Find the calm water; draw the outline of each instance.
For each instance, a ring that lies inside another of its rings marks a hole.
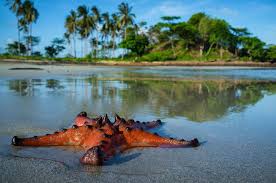
[[[13,147],[9,145],[11,137],[15,135],[20,136],[42,135],[71,125],[75,115],[81,111],[87,111],[90,116],[106,113],[110,115],[117,113],[126,118],[132,118],[142,121],[160,119],[166,123],[161,128],[154,130],[161,134],[173,137],[189,139],[197,136],[203,145],[194,149],[137,149],[116,157],[96,172],[104,176],[109,172],[144,175],[160,176],[162,181],[171,180],[180,181],[184,180],[233,181],[256,182],[276,182],[276,154],[276,70],[272,69],[226,68],[207,68],[163,67],[148,68],[126,67],[92,67],[84,72],[29,76],[25,77],[13,77],[9,76],[0,78],[0,126],[0,152],[2,156],[10,157],[17,156],[22,157],[43,158],[55,161],[63,161],[70,171],[82,171],[84,167],[79,164],[78,159],[83,152],[79,149],[71,148],[29,148]],[[28,72],[41,72],[39,71],[24,71]]]

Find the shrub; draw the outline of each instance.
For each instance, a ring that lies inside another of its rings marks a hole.
[[[174,60],[177,58],[173,56],[173,52],[170,50],[165,50],[167,51],[157,52],[150,53],[141,57],[141,60],[144,61],[151,61],[149,62],[156,61],[165,61]]]

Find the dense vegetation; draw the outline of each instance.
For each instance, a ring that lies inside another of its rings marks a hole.
[[[39,13],[31,0],[6,0],[7,5],[16,16],[17,20],[18,40],[7,45],[5,57],[28,58],[45,59],[54,58],[60,55],[68,47],[69,53],[62,59],[72,61],[89,61],[114,59],[114,60],[157,61],[180,60],[212,61],[217,60],[222,60],[229,61],[233,60],[276,61],[276,45],[268,45],[250,33],[246,28],[239,28],[231,26],[228,22],[222,19],[212,17],[202,12],[192,15],[187,22],[182,21],[180,16],[167,16],[161,17],[161,21],[147,28],[147,22],[136,23],[135,18],[135,14],[132,13],[132,7],[125,3],[121,3],[118,7],[118,12],[111,14],[107,12],[101,13],[99,9],[95,6],[91,7],[84,5],[79,6],[76,10],[71,10],[65,20],[64,26],[66,30],[62,38],[55,38],[50,45],[45,47],[44,58],[42,53],[33,51],[33,47],[37,46],[40,41],[39,37],[32,35],[32,24],[38,20]],[[77,54],[77,41],[80,41],[81,48],[79,56]],[[20,37],[23,32],[23,39]]]

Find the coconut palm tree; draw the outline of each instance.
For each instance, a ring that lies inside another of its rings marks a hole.
[[[69,51],[68,55],[72,55],[71,52],[72,54],[72,49],[71,38],[71,34],[69,32],[65,32],[63,36],[64,38],[64,39],[69,46]]]
[[[108,43],[108,38],[110,31],[110,23],[111,25],[110,17],[108,12],[102,14],[103,22],[102,28],[101,33],[102,31],[103,45],[103,51],[105,55],[106,48]]]
[[[20,56],[20,17],[22,14],[22,4],[21,0],[7,0],[7,6],[9,6],[9,8],[16,16],[17,20],[17,24],[18,38],[17,45],[18,43],[18,53]]]
[[[34,4],[33,2],[29,0],[25,0],[22,5],[22,11],[23,19],[27,26],[27,32],[29,37],[32,37],[32,24],[36,22],[39,16],[39,14],[37,10],[34,6]],[[31,54],[32,52],[32,40],[30,40],[30,41],[27,45],[28,51],[29,49]]]
[[[76,59],[76,40],[77,24],[78,22],[77,17],[77,13],[73,10],[71,10],[69,15],[66,18],[65,23],[65,27],[67,31],[67,32],[71,37],[71,35],[73,36],[74,52],[74,56]]]
[[[77,10],[78,14],[78,18],[80,19],[78,21],[79,33],[80,34],[82,41],[84,38],[85,42],[85,54],[87,54],[87,40],[91,33],[94,28],[95,30],[95,22],[91,15],[90,15],[88,7],[84,5],[80,6],[79,6]]]
[[[94,47],[96,51],[95,52],[97,58],[98,46],[99,36],[100,26],[100,25],[102,21],[102,19],[99,9],[95,6],[94,5],[91,9],[92,13],[93,13],[93,17],[95,24],[96,37],[95,41],[96,41],[93,47],[93,49]]]
[[[115,57],[115,52],[116,42],[116,38],[118,34],[118,32],[120,29],[119,18],[117,14],[113,13],[112,16],[111,22],[110,25],[110,32],[112,40],[112,56]]]
[[[119,11],[118,14],[120,18],[119,22],[121,27],[124,32],[124,38],[122,39],[126,39],[127,32],[127,28],[129,25],[133,25],[134,23],[135,14],[130,11],[132,11],[132,7],[127,4],[129,3],[123,3],[125,2],[121,3],[118,7]]]
[[[91,38],[90,41],[90,47],[91,45],[93,52],[92,50],[91,56],[92,54],[92,58],[96,58],[96,49],[95,49],[98,45],[99,44],[97,39],[96,41],[96,38]]]

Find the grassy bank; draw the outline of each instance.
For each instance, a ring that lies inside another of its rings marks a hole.
[[[171,61],[173,60],[159,61],[144,61],[122,60],[117,59],[109,60],[97,60],[75,59],[59,58],[54,59],[27,57],[4,57],[6,58],[0,57],[0,62],[11,63],[25,63],[43,65],[57,65],[62,64],[91,65],[95,65],[118,66],[237,66],[260,67],[276,67],[276,63],[264,62],[242,61],[238,60],[234,61],[197,61],[177,60]]]

